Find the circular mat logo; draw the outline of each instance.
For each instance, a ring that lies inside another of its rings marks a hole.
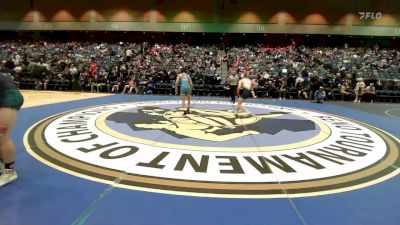
[[[55,168],[74,175],[124,188],[174,194],[215,197],[260,198],[279,198],[313,196],[347,191],[368,186],[390,178],[399,173],[399,141],[392,136],[376,128],[349,119],[314,111],[278,106],[248,103],[247,105],[252,114],[244,113],[236,114],[234,106],[229,103],[220,101],[193,101],[190,114],[184,115],[180,101],[150,101],[97,106],[62,113],[42,120],[29,129],[25,135],[25,144],[29,152],[42,162]]]

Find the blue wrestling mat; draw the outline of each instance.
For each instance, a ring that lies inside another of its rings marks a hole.
[[[250,100],[246,105],[250,113],[236,113],[236,106],[231,104],[228,99],[199,97],[193,97],[191,113],[185,115],[178,96],[145,96],[115,95],[111,96],[21,109],[13,137],[17,145],[17,164],[18,180],[0,189],[0,225],[86,224],[101,225],[119,224],[162,225],[210,225],[214,224],[245,225],[346,225],[398,225],[400,220],[398,210],[400,189],[399,174],[400,157],[399,153],[400,119],[395,113],[399,111],[400,106],[395,104],[358,104],[335,102],[317,104],[306,101],[278,101],[262,99]]]

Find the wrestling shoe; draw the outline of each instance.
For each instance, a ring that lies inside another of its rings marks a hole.
[[[17,179],[18,177],[18,176],[15,170],[11,169],[4,169],[2,172],[1,176],[0,174],[0,187],[1,187]]]

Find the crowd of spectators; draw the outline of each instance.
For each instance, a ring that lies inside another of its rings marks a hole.
[[[84,91],[146,94],[174,94],[174,81],[181,68],[186,67],[194,82],[194,95],[228,95],[226,80],[230,73],[240,74],[245,68],[251,68],[251,78],[258,83],[254,90],[258,97],[311,99],[321,86],[326,94],[326,99],[354,100],[359,101],[363,96],[370,101],[376,100],[376,93],[380,91],[392,91],[400,94],[400,51],[395,49],[382,49],[377,46],[370,48],[355,48],[343,47],[339,48],[325,47],[306,48],[293,42],[289,46],[274,48],[261,45],[250,45],[223,47],[216,45],[202,45],[150,43],[146,42],[136,43],[120,42],[116,43],[98,42],[32,42],[2,41],[0,45],[0,72],[7,73],[14,77],[16,83],[22,88],[53,90],[79,90]]]
[[[227,55],[228,65],[241,65],[253,68],[253,79],[258,80],[258,95],[284,98],[288,96],[294,98],[313,98],[316,91],[322,86],[325,91],[328,99],[352,99],[360,101],[354,97],[363,95],[365,87],[373,83],[374,91],[379,90],[399,91],[400,65],[399,66],[400,54],[398,50],[379,49],[379,45],[369,49],[361,48],[329,48],[323,47],[308,49],[303,46],[296,46],[296,42],[292,42],[292,45],[284,48],[266,48],[263,46],[250,46],[239,48],[232,48],[228,50]],[[360,82],[365,85],[357,85]]]
[[[182,67],[189,66],[193,81],[197,84],[213,83],[216,73],[216,69],[220,66],[217,61],[217,46],[190,46],[186,44],[173,45],[141,43],[79,43],[75,42],[61,43],[52,43],[40,42],[30,43],[8,42],[0,42],[0,71],[13,75],[22,88],[49,89],[59,90],[79,88],[83,91],[90,91],[94,92],[107,91],[121,92],[125,90],[133,91],[138,94],[151,92],[157,84],[172,84],[177,74]],[[124,88],[130,86],[135,88]]]

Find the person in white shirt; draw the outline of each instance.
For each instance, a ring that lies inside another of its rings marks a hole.
[[[131,61],[132,55],[133,54],[131,49],[127,49],[126,52],[126,61],[129,61],[127,62]]]
[[[228,77],[227,82],[229,86],[230,90],[230,95],[232,104],[233,103],[235,103],[236,91],[237,91],[238,81],[239,77],[236,75],[236,71],[231,70],[231,75]]]
[[[355,98],[354,102],[358,102],[359,104],[361,101],[362,95],[364,94],[365,88],[366,87],[365,83],[364,83],[362,78],[357,79],[358,82],[356,84],[355,89],[354,87]]]
[[[365,89],[364,98],[365,96],[366,101],[370,101],[372,103],[375,101],[376,97],[376,91],[374,85],[374,83],[370,83]]]

